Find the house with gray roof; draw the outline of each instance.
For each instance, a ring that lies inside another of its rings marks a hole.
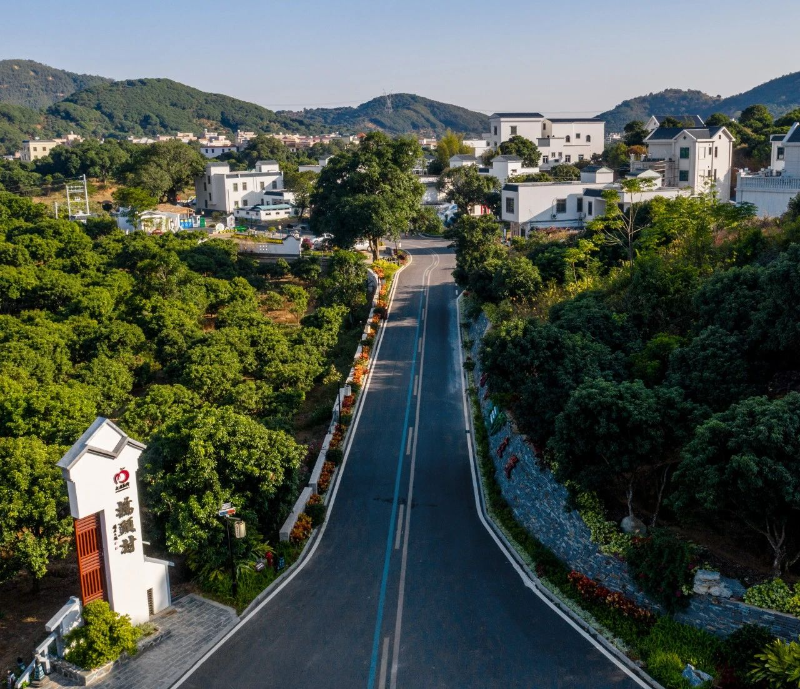
[[[770,140],[772,151],[770,167],[756,172],[745,169],[738,172],[736,187],[736,203],[749,203],[756,207],[758,215],[762,217],[778,217],[787,211],[790,200],[800,194],[800,123],[795,122],[786,134],[771,135]]]

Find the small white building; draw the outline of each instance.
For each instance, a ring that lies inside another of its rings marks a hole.
[[[644,126],[647,131],[651,132],[661,127],[662,123],[669,118],[684,124],[688,124],[694,128],[703,128],[705,124],[704,120],[698,115],[685,115],[652,115],[647,121]]]
[[[720,202],[729,202],[732,176],[733,137],[724,126],[697,128],[657,128],[644,139],[649,153],[643,158],[631,157],[631,172],[653,169],[663,177],[665,187],[691,188],[697,194],[706,192],[712,185],[716,188]]]
[[[503,186],[501,197],[501,220],[508,222],[513,236],[525,236],[538,229],[563,228],[579,230],[587,222],[603,214],[605,210],[605,202],[602,198],[602,193],[610,189],[617,190],[621,197],[620,201],[627,207],[632,202],[646,201],[659,196],[676,197],[682,192],[677,188],[666,188],[661,186],[659,176],[653,188],[633,195],[623,193],[619,184],[614,184],[614,172],[607,167],[588,166],[581,171],[581,181],[508,183]]]
[[[474,149],[474,155],[478,157],[482,156],[483,153],[492,147],[489,138],[484,138],[464,139],[463,144]]]
[[[527,113],[496,113],[490,116],[490,139],[491,147],[496,149],[500,144],[514,136],[521,136],[534,142],[542,153],[541,168],[546,169],[557,164],[578,162],[580,160],[591,160],[592,156],[602,154],[605,143],[605,122],[597,118],[548,118],[537,112]]]
[[[756,206],[758,215],[762,217],[777,217],[785,213],[788,208],[789,201],[800,193],[800,123],[795,122],[786,135],[774,135],[771,139],[772,151],[770,168],[753,173],[745,169],[738,172],[736,190],[736,202],[741,203],[750,203]]]
[[[86,604],[95,600],[106,600],[115,612],[129,615],[134,625],[146,622],[149,617],[171,605],[168,567],[170,562],[149,557],[145,555],[137,481],[139,458],[146,446],[130,438],[107,418],[98,417],[59,461],[58,465],[67,484],[71,514],[75,521],[75,534],[82,603]]]
[[[204,175],[195,179],[196,209],[198,213],[215,211],[232,214],[237,208],[248,207],[261,203],[261,191],[284,191],[284,180],[277,161],[257,161],[254,171],[231,172],[229,164],[220,162],[208,164]]]
[[[238,150],[236,145],[228,143],[224,144],[214,143],[208,143],[201,146],[200,151],[205,158],[216,158],[225,153],[234,152]]]
[[[498,155],[493,158],[488,174],[497,178],[503,185],[509,177],[519,175],[535,173],[539,171],[539,167],[528,167],[524,166],[522,158],[514,155]]]
[[[304,164],[298,165],[298,171],[300,172],[311,171],[316,172],[318,175],[321,171],[328,163],[333,156],[334,155],[325,155],[318,158],[318,164]]]

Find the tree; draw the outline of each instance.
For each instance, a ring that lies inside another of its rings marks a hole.
[[[501,226],[494,218],[486,216],[473,217],[468,215],[462,215],[453,227],[447,230],[446,235],[456,247],[456,268],[453,275],[457,283],[477,293],[480,299],[491,300],[494,296],[493,284],[495,267],[507,257],[508,249],[500,243],[501,235]]]
[[[282,292],[289,302],[289,310],[299,322],[301,317],[305,314],[308,307],[309,295],[307,291],[298,285],[287,284],[282,287]]]
[[[533,301],[543,284],[538,270],[529,259],[523,256],[511,256],[508,260],[502,261],[498,270],[494,276],[494,292],[498,300],[508,299],[512,302],[529,302]]]
[[[67,648],[66,659],[79,667],[86,669],[93,669],[115,660],[124,652],[134,656],[137,651],[137,641],[143,631],[133,626],[129,616],[113,612],[106,601],[98,600],[89,603],[82,609],[83,625],[70,632],[65,639]]]
[[[312,217],[312,228],[316,233],[330,232],[341,247],[350,247],[360,239],[368,240],[373,256],[377,261],[381,237],[387,236],[395,239],[408,230],[411,221],[418,209],[424,190],[412,170],[421,153],[419,145],[411,139],[401,138],[393,140],[378,131],[367,135],[358,147],[335,156],[321,172],[311,199]]]
[[[196,149],[178,140],[169,140],[154,143],[143,147],[134,154],[128,165],[129,170],[126,176],[129,185],[142,188],[157,198],[173,203],[177,203],[178,195],[193,183],[195,178],[203,173],[206,161]]]
[[[731,118],[727,115],[723,113],[713,113],[705,120],[705,124],[710,127],[723,126],[728,127],[732,122]]]
[[[739,119],[740,124],[756,132],[760,132],[767,129],[773,125],[773,117],[766,106],[758,104],[748,106],[742,112]]]
[[[448,129],[438,140],[435,152],[437,162],[441,170],[448,168],[450,159],[452,156],[460,154],[474,154],[474,148],[468,146],[463,143],[463,134],[458,134]]]
[[[412,229],[417,232],[432,235],[441,235],[444,230],[444,226],[440,216],[432,206],[422,206],[417,213],[412,221]]]
[[[113,192],[112,196],[117,205],[124,210],[124,215],[134,230],[138,230],[142,212],[155,208],[158,202],[157,198],[144,189],[136,187],[120,187]]]
[[[24,569],[29,573],[34,591],[38,589],[40,580],[46,573],[50,559],[63,557],[68,553],[72,528],[72,520],[69,514],[66,486],[56,465],[61,453],[57,446],[48,446],[35,437],[0,438],[0,579],[6,580]]]
[[[358,252],[336,250],[331,259],[329,276],[322,282],[321,289],[323,301],[327,305],[342,304],[348,308],[350,323],[354,321],[354,311],[366,303],[367,275],[367,269],[364,256]]]
[[[184,415],[191,410],[199,409],[204,403],[200,396],[181,385],[152,385],[142,397],[135,398],[127,407],[119,422],[121,427],[132,437],[143,442],[148,442],[151,436],[169,422]]]
[[[224,562],[227,555],[224,526],[217,513],[222,502],[232,501],[239,515],[247,522],[249,536],[258,537],[260,524],[271,519],[266,505],[291,471],[297,470],[306,450],[284,432],[269,430],[249,417],[239,414],[229,407],[206,407],[177,417],[154,435],[143,457],[143,479],[151,510],[164,534],[168,550],[179,553],[194,553],[196,565]]]
[[[731,406],[728,410],[717,414],[698,427],[691,442],[686,446],[681,463],[674,476],[676,487],[674,501],[679,508],[697,507],[708,514],[724,514],[764,537],[771,547],[773,573],[777,576],[800,557],[796,541],[798,521],[800,514],[800,394],[792,392],[783,398],[771,401],[765,397],[751,397]]]
[[[570,164],[558,164],[551,168],[550,173],[555,181],[575,181],[580,180],[581,174],[580,169]]]
[[[553,181],[553,177],[549,174],[545,172],[539,172],[535,173],[530,173],[515,175],[513,175],[507,178],[507,183],[541,182],[549,182]]]
[[[541,157],[541,153],[535,143],[525,137],[518,135],[514,135],[499,145],[498,152],[503,155],[513,155],[522,158],[524,167],[538,167]]]
[[[603,155],[607,163],[612,169],[617,170],[629,164],[629,147],[624,143],[618,142],[605,149]]]
[[[460,214],[468,214],[475,205],[488,205],[490,195],[499,190],[500,184],[498,179],[490,175],[481,175],[476,167],[471,165],[451,168],[441,175],[439,182],[439,188],[445,191],[447,200],[457,205]]]
[[[642,145],[645,139],[650,133],[645,127],[644,123],[639,120],[634,120],[624,125],[624,143],[628,146]]]
[[[643,228],[637,219],[642,204],[641,198],[644,193],[654,187],[653,181],[634,178],[620,181],[623,203],[626,194],[630,196],[630,202],[626,211],[619,209],[620,196],[618,190],[609,189],[602,191],[602,197],[605,202],[605,211],[603,215],[589,222],[586,227],[591,231],[600,234],[606,243],[622,247],[626,251],[629,263],[633,261],[635,240]],[[635,197],[639,194],[639,200]]]
[[[294,205],[299,211],[297,217],[298,221],[302,221],[304,215],[310,204],[311,198],[318,175],[315,171],[310,171],[296,172],[290,171],[285,174],[285,185],[286,189],[294,193]]]

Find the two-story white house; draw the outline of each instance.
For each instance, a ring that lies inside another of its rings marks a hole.
[[[492,159],[491,166],[483,166],[481,160],[470,154],[459,154],[452,156],[449,160],[449,166],[452,168],[471,166],[477,167],[479,174],[493,176],[497,178],[503,185],[508,178],[517,175],[535,173],[539,171],[539,167],[528,167],[524,166],[522,157],[511,155],[500,155],[496,156]]]
[[[662,187],[660,175],[648,172],[643,173],[654,181],[652,188],[632,194],[622,191],[621,185],[614,182],[614,172],[605,166],[588,166],[581,171],[581,181],[508,183],[503,186],[501,197],[501,220],[509,224],[512,236],[528,236],[532,231],[554,228],[579,230],[587,222],[605,213],[605,201],[602,197],[603,192],[610,189],[616,190],[625,209],[633,202],[643,202],[659,196],[674,198],[681,193],[681,189]]]
[[[595,155],[599,155],[603,152],[605,141],[605,123],[597,118],[548,118],[539,113],[496,113],[490,116],[490,130],[489,134],[491,146],[496,149],[500,144],[514,136],[521,136],[534,142],[542,153],[541,168],[546,169],[558,164],[574,163],[583,160],[589,160]]]
[[[283,175],[277,161],[257,161],[254,171],[231,172],[229,164],[218,162],[208,164],[203,175],[195,179],[196,209],[198,213],[210,213],[214,211],[225,213],[232,213],[238,208],[248,207],[260,204],[264,191],[282,191],[284,187]]]
[[[786,212],[790,200],[800,193],[800,123],[795,122],[786,135],[772,135],[771,140],[772,151],[770,168],[753,173],[745,169],[738,172],[736,191],[736,202],[741,203],[750,203],[756,206],[758,215],[762,217],[777,217]]]
[[[631,171],[635,172],[651,168],[662,175],[665,187],[691,188],[697,194],[707,192],[712,186],[716,188],[719,200],[723,202],[729,202],[732,176],[733,137],[724,126],[696,128],[656,128],[644,139],[648,150],[646,157],[639,159],[631,157]]]

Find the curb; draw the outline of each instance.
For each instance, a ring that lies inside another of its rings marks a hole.
[[[323,531],[319,526],[313,530],[311,537],[307,541],[300,555],[284,572],[275,579],[253,599],[238,617],[240,621],[245,619],[261,602],[272,594],[294,570],[307,560],[312,549],[313,544],[321,538]],[[343,439],[342,445],[345,449],[342,464],[337,468],[324,500],[324,504],[328,506],[331,498],[338,486],[341,480],[352,440],[354,424],[350,424]],[[387,316],[377,336],[373,351],[378,352],[379,343],[382,342],[386,330],[396,288],[398,283],[397,276],[409,265],[414,261],[409,253],[408,260],[393,274],[392,285],[388,298]],[[353,412],[354,420],[359,415],[367,397],[366,382],[362,387],[362,392],[359,396]],[[367,374],[367,379],[371,381],[372,367],[371,365]],[[376,289],[376,296],[379,291],[379,285]],[[326,524],[329,515],[326,515]]]
[[[588,636],[596,645],[600,646],[642,684],[653,689],[666,689],[655,680],[589,623],[579,616],[533,572],[518,551],[495,521],[492,515],[488,512],[475,437],[472,400],[469,396],[470,383],[469,378],[470,372],[463,368],[464,354],[461,316],[462,312],[461,306],[462,290],[457,299],[457,308],[459,343],[459,357],[469,412],[468,416],[469,428],[469,441],[472,447],[472,467],[477,478],[477,494],[480,511],[492,531],[502,544],[502,548],[507,556],[513,559],[525,574],[535,591]]]

